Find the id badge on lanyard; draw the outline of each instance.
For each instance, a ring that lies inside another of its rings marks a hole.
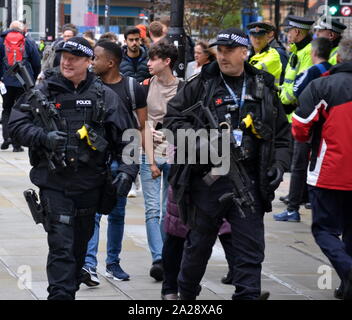
[[[236,142],[237,146],[241,146],[243,137],[243,131],[240,129],[238,128],[233,130],[233,136]]]
[[[237,128],[233,130],[233,136],[236,142],[237,146],[241,146],[243,138],[243,131],[239,128],[240,120],[240,111],[244,104],[246,89],[246,79],[244,78],[241,96],[240,102],[235,92],[232,89],[227,83],[221,73],[221,76],[227,89],[229,93],[232,97],[235,103],[238,105],[239,109],[239,120]]]

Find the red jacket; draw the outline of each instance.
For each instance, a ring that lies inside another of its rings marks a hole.
[[[331,69],[328,76],[316,79],[311,82],[302,93],[299,98],[299,106],[296,110],[292,122],[292,132],[295,139],[302,142],[312,141],[312,149],[310,163],[308,170],[307,183],[310,185],[328,189],[345,190],[352,190],[352,62],[347,62],[335,66]]]

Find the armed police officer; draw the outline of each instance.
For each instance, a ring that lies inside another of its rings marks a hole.
[[[237,287],[232,299],[259,299],[261,290],[261,267],[264,257],[264,227],[263,220],[264,212],[271,211],[271,202],[274,197],[274,191],[282,180],[282,176],[289,163],[289,126],[283,109],[278,98],[273,76],[252,66],[247,61],[249,41],[245,33],[237,28],[230,28],[220,32],[213,46],[217,44],[217,54],[218,60],[203,67],[201,73],[187,82],[184,88],[168,103],[168,112],[164,120],[164,126],[169,129],[176,135],[179,129],[194,129],[211,128],[226,124],[231,133],[231,154],[224,160],[231,161],[229,174],[218,176],[212,176],[213,163],[203,164],[191,164],[189,160],[190,152],[186,153],[186,164],[173,164],[170,176],[170,180],[182,218],[191,229],[187,236],[178,282],[181,299],[195,299],[201,289],[199,284],[203,276],[217,236],[219,225],[224,217],[231,223],[232,239],[235,255],[235,264],[233,272],[233,284]],[[177,153],[181,152],[183,142],[177,137]],[[197,149],[202,148],[200,142],[196,144]]]
[[[73,37],[57,50],[62,53],[59,72],[55,72],[37,87],[27,93],[16,106],[11,115],[9,127],[11,135],[23,145],[29,147],[30,160],[33,167],[30,173],[31,182],[39,187],[41,204],[44,212],[43,224],[48,234],[49,253],[47,262],[48,290],[49,294],[48,299],[73,300],[81,282],[80,273],[84,263],[88,242],[94,232],[94,218],[96,212],[107,212],[115,205],[116,193],[109,199],[105,197],[113,192],[115,184],[117,195],[126,196],[138,171],[138,165],[127,165],[122,163],[118,170],[118,174],[113,183],[109,183],[108,159],[110,155],[117,158],[121,157],[123,147],[122,134],[125,129],[134,127],[132,121],[120,98],[109,88],[102,84],[101,80],[87,70],[94,52],[88,41],[80,37]],[[110,208],[106,208],[111,201]],[[51,127],[47,126],[49,120]],[[49,114],[46,118],[45,111]]]

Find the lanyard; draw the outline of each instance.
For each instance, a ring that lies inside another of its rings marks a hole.
[[[221,72],[221,76],[227,89],[229,93],[232,97],[236,104],[241,108],[243,107],[245,101],[246,87],[246,81],[245,77],[244,77],[242,90],[240,102],[236,94],[228,84],[223,77],[222,73]]]

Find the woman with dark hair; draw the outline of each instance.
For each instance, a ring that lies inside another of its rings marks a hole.
[[[209,49],[209,44],[205,41],[198,41],[196,44],[194,51],[194,55],[195,61],[189,62],[187,65],[186,74],[185,76],[186,80],[195,74],[199,73],[201,70],[202,66],[211,62],[215,60],[216,59],[216,55],[214,51],[210,48]]]

